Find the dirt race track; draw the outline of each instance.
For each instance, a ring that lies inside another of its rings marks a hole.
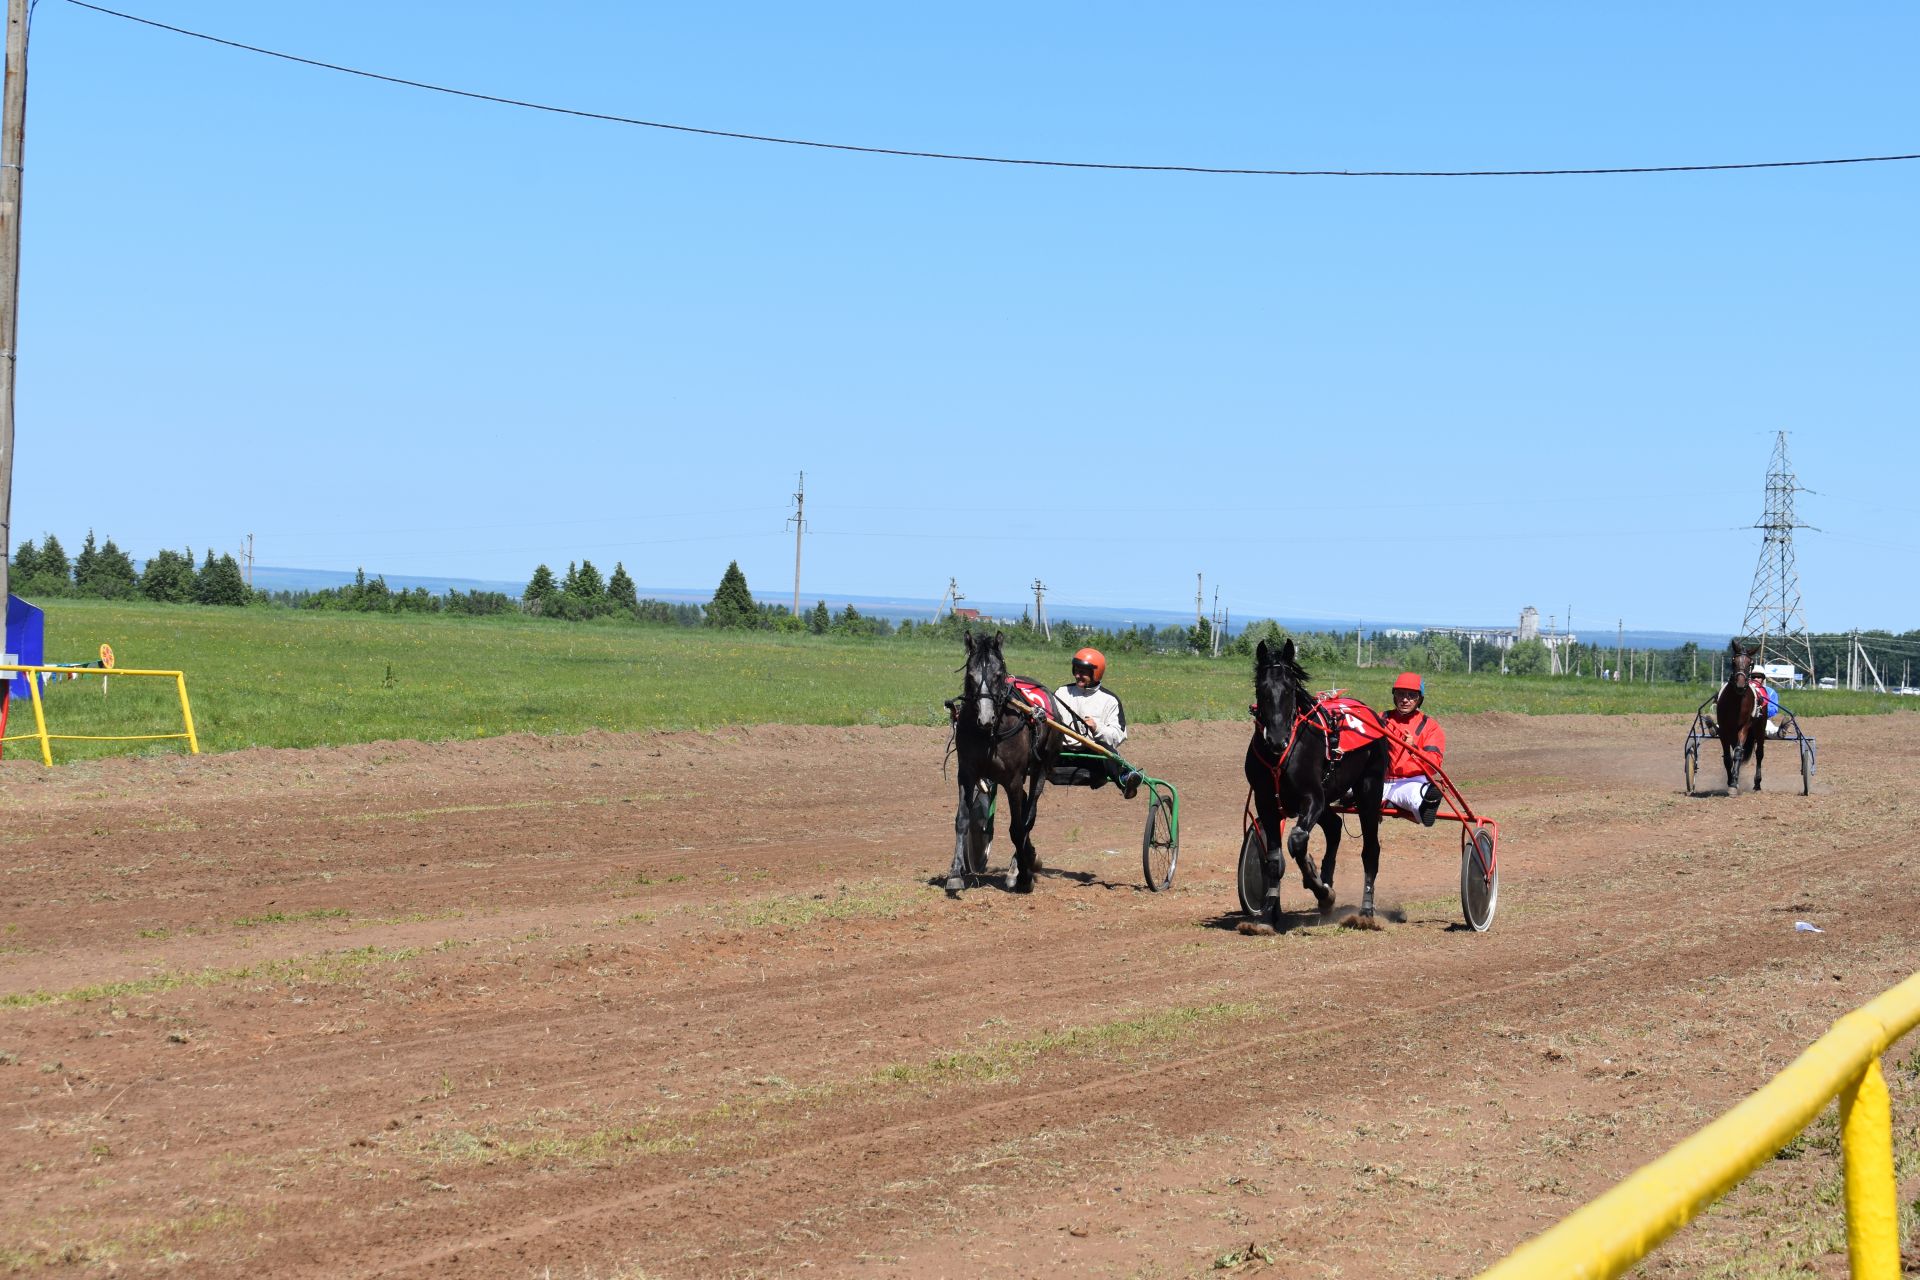
[[[1028,898],[988,886],[945,898],[953,802],[935,730],[770,727],[708,735],[537,737],[84,763],[0,765],[1,1266],[95,1275],[649,1277],[728,1275],[1469,1276],[1760,1085],[1839,1016],[1920,967],[1915,825],[1920,761],[1909,717],[1808,720],[1822,751],[1811,798],[1781,751],[1759,796],[1681,795],[1680,717],[1540,718],[1488,715],[1450,721],[1452,775],[1503,827],[1500,916],[1489,935],[1458,928],[1458,830],[1388,823],[1380,895],[1394,922],[1372,934],[1298,917],[1276,938],[1234,931],[1244,725],[1190,723],[1137,729],[1132,754],[1184,789],[1183,848],[1175,892],[1146,893],[1138,871],[1143,799],[1050,789],[1036,835],[1045,870]],[[1760,1260],[1835,1276],[1831,1125],[1645,1264],[1648,1274],[1759,1274]],[[1903,1160],[1914,1156],[1911,1044],[1887,1055]],[[1336,885],[1343,905],[1358,900],[1357,841]]]

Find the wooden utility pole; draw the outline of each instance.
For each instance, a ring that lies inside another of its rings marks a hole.
[[[11,495],[15,453],[15,386],[18,321],[22,188],[30,0],[8,0],[8,23],[5,42],[4,90],[0,95],[0,643],[4,642],[4,606],[10,587],[8,574],[11,549]]]
[[[254,563],[254,534],[249,533],[245,535],[243,554],[245,565],[245,581],[250,593],[253,587],[252,575]]]
[[[802,539],[805,527],[804,514],[804,472],[800,472],[798,488],[794,496],[796,507],[795,513],[788,521],[795,528],[796,544],[795,568],[792,613],[797,617],[800,611],[800,602]]]

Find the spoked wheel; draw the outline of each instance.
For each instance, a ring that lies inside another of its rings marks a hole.
[[[1494,835],[1484,828],[1470,829],[1463,824],[1460,898],[1466,923],[1476,932],[1485,932],[1491,927],[1497,907],[1498,875]]]
[[[974,876],[983,876],[987,872],[992,845],[996,797],[995,784],[988,782],[980,785],[972,800],[968,826],[966,855],[968,872]]]
[[[1695,791],[1698,769],[1698,746],[1689,746],[1683,753],[1684,762],[1685,794],[1692,796]]]
[[[1258,917],[1266,911],[1268,893],[1267,860],[1263,833],[1258,825],[1249,827],[1244,838],[1239,860],[1237,882],[1240,906],[1244,913]]]
[[[1803,784],[1803,796],[1810,795],[1811,779],[1813,764],[1813,755],[1804,739],[1798,743],[1800,750],[1801,773]]]
[[[1150,790],[1147,816],[1142,845],[1142,862],[1144,879],[1148,888],[1156,892],[1168,890],[1173,883],[1179,850],[1174,805],[1170,800],[1163,799],[1157,787]]]

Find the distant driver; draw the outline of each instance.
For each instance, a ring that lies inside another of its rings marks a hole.
[[[1101,685],[1107,666],[1103,653],[1089,646],[1074,654],[1071,665],[1072,683],[1060,687],[1054,694],[1067,726],[1116,753],[1127,737],[1126,717],[1121,700]],[[1106,759],[1107,774],[1120,784],[1124,797],[1132,799],[1142,778],[1138,771],[1127,771],[1115,756]]]

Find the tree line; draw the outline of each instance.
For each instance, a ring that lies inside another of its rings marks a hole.
[[[38,544],[30,539],[20,544],[10,562],[10,592],[25,597],[136,599],[208,605],[245,605],[252,599],[236,559],[229,554],[216,558],[210,549],[197,569],[191,547],[183,551],[162,550],[137,571],[130,557],[109,537],[100,545],[90,529],[79,553],[70,559],[57,535],[49,534]]]
[[[250,590],[234,556],[207,551],[197,565],[193,550],[162,549],[138,568],[110,536],[100,543],[90,529],[78,554],[70,557],[56,535],[21,543],[11,558],[11,590],[22,597],[123,599],[217,606],[262,605],[343,612],[443,614],[480,616],[520,614],[562,622],[607,621],[855,638],[897,637],[956,643],[967,627],[1001,629],[1016,645],[1072,651],[1090,645],[1111,653],[1167,652],[1211,655],[1217,649],[1210,622],[1201,618],[1192,626],[1102,628],[1061,621],[1042,629],[1026,613],[1017,621],[961,619],[951,615],[925,623],[863,614],[850,602],[833,612],[823,599],[796,615],[787,606],[756,601],[736,560],[730,562],[706,605],[642,599],[623,562],[605,575],[588,559],[568,563],[563,575],[540,563],[518,598],[502,592],[394,588],[360,569],[350,585],[306,590]],[[1556,669],[1578,678],[1606,677],[1667,683],[1708,683],[1724,670],[1724,651],[1690,642],[1670,648],[1624,652],[1602,642],[1563,645],[1558,657],[1537,637],[1502,648],[1483,643],[1468,646],[1452,635],[1428,632],[1415,636],[1330,630],[1293,633],[1268,619],[1218,641],[1220,657],[1249,657],[1261,640],[1294,639],[1303,664],[1395,665],[1429,674],[1493,670],[1516,675],[1548,674]],[[1860,631],[1859,638],[1889,686],[1907,679],[1909,660],[1920,660],[1920,632]],[[1854,637],[1846,632],[1811,636],[1817,673],[1842,674]]]

